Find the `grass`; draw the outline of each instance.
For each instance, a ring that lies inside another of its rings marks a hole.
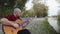
[[[34,34],[58,34],[49,24],[47,20],[48,19],[43,19],[45,20],[40,21],[42,20],[38,21],[40,20],[36,21],[35,22],[35,23],[30,24],[30,28],[28,27],[31,33]]]
[[[60,13],[59,11],[58,16],[58,27],[59,25],[60,26]],[[60,31],[60,27],[59,28]]]

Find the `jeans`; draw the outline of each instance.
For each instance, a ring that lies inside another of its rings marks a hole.
[[[17,32],[19,33],[16,34],[31,34],[29,30],[28,29],[24,29]]]

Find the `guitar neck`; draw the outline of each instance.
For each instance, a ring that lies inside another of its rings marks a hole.
[[[21,26],[27,22],[28,19],[29,21],[29,17],[25,18],[24,21],[23,19],[21,23],[18,24]]]
[[[22,21],[22,22],[18,24],[21,26],[27,22],[25,21]]]

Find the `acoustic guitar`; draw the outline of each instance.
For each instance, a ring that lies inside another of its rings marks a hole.
[[[30,19],[31,18],[25,18],[27,19],[20,21],[22,20],[18,19],[15,21],[10,21],[13,22],[15,25],[15,23],[20,25],[19,29],[18,27],[17,29],[11,26],[5,25],[3,25],[3,29],[5,34],[17,34],[17,32],[23,29],[23,25],[27,22],[26,21]]]

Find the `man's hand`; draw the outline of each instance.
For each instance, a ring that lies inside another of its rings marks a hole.
[[[18,28],[20,26],[17,24],[13,24],[14,29],[15,28]]]
[[[23,26],[22,24],[23,28],[27,26],[30,22],[32,18],[28,18],[23,24]]]

